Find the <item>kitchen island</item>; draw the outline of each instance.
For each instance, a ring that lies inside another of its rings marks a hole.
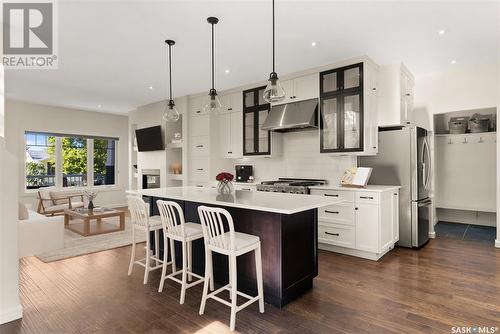
[[[192,187],[174,187],[170,188],[148,189],[138,191],[150,204],[150,215],[159,215],[156,203],[158,199],[174,200],[183,208],[186,222],[200,223],[197,208],[201,205],[223,207],[231,213],[236,231],[259,236],[261,241],[263,279],[265,301],[280,308],[312,287],[314,279],[318,273],[317,253],[318,249],[318,208],[338,204],[342,200],[321,196],[245,191],[236,191],[229,195],[219,195],[216,189]],[[249,294],[256,294],[255,267],[253,253],[238,257],[238,289]],[[213,263],[215,284],[226,284],[228,280],[228,264],[227,257],[219,254],[214,254]],[[193,271],[204,276],[204,247],[203,240],[193,241]],[[176,262],[181,265],[181,255],[180,244],[176,244]],[[160,240],[160,251],[163,251],[163,236]]]

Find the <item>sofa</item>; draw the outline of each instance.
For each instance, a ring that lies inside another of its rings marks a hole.
[[[64,220],[63,216],[47,217],[32,210],[27,210],[28,219],[19,220],[19,257],[31,256],[50,251],[64,248]]]

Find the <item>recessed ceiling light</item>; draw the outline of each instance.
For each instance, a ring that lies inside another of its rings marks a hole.
[[[228,70],[227,68],[225,71],[226,74],[229,74],[230,72],[229,68]]]
[[[103,106],[100,104],[98,104],[97,107],[100,108]]]
[[[153,86],[149,86],[148,88],[149,90],[153,90]]]
[[[318,44],[316,42],[312,42],[311,45],[312,46],[314,47]]]
[[[451,64],[456,64],[456,60],[451,60]]]
[[[438,34],[439,32],[439,35],[444,35],[445,34],[445,30],[444,29],[440,29],[442,30],[439,30]]]

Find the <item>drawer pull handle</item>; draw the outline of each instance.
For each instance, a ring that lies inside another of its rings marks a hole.
[[[229,154],[230,154],[234,153],[231,151],[226,152]]]
[[[339,211],[335,211],[325,210],[326,213],[337,214],[339,214]]]
[[[335,233],[326,232],[324,233],[328,235],[339,236],[339,233]]]
[[[361,199],[374,199],[374,197],[368,196],[360,196]]]
[[[196,187],[203,187],[203,185],[196,185]]]
[[[197,168],[198,171],[203,171],[203,168]]]
[[[251,189],[249,188],[242,188],[241,190],[247,191],[251,191]]]
[[[204,146],[202,145],[196,145],[196,148],[202,148]]]
[[[198,113],[198,114],[202,112],[199,110],[195,112]]]
[[[324,194],[324,196],[335,197],[339,197],[339,195],[337,194]]]
[[[228,111],[232,111],[233,109],[234,108],[230,107],[229,106]]]

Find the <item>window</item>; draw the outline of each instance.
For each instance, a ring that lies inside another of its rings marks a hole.
[[[55,137],[44,134],[30,133],[26,133],[26,148],[25,159],[26,181],[26,187],[29,189],[37,188],[45,186],[55,186]]]
[[[87,186],[87,139],[80,137],[62,137],[62,161],[63,187],[78,187]]]
[[[109,139],[95,139],[94,142],[93,152],[94,170],[94,185],[110,185],[115,184],[115,140]]]
[[[116,148],[117,138],[109,138],[50,134],[31,132],[26,132],[25,136],[26,144],[26,160],[25,164],[26,180],[26,189],[35,189],[48,186],[69,187],[84,187],[90,185],[98,186],[105,185],[114,185],[116,180]]]

